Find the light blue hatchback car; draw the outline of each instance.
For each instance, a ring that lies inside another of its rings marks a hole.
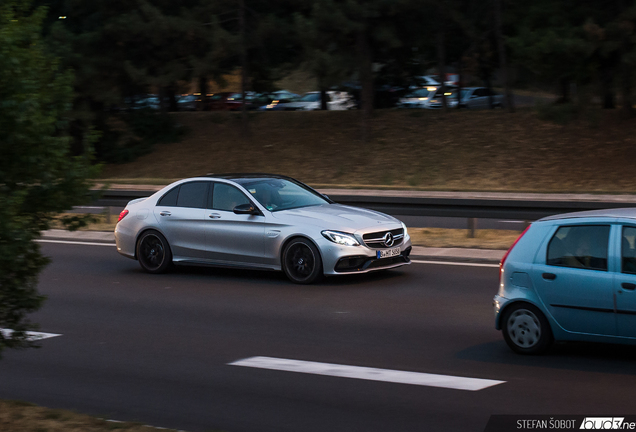
[[[590,211],[551,216],[532,223],[517,240],[503,258],[500,267],[500,279],[499,290],[493,301],[496,328],[502,331],[505,341],[516,353],[537,354],[546,350],[553,341],[585,341],[636,344],[636,208]]]

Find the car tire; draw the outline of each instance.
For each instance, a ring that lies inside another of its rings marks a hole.
[[[553,341],[553,335],[548,321],[544,314],[536,307],[527,303],[517,303],[506,309],[502,317],[502,330],[505,341],[512,350],[519,354],[534,355],[540,354],[544,352],[549,348]]]
[[[319,280],[323,275],[323,270],[321,256],[316,246],[310,240],[303,238],[294,238],[285,247],[282,256],[282,267],[285,274],[293,283],[300,284],[310,284]]]
[[[150,230],[143,233],[138,239],[136,251],[137,258],[143,270],[149,273],[156,274],[167,272],[172,263],[172,255],[170,247],[165,237],[160,233],[154,230]]]

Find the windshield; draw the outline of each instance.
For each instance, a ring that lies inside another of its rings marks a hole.
[[[274,178],[260,178],[258,179],[237,179],[236,182],[240,184],[249,191],[253,198],[257,200],[260,204],[270,211],[278,211],[310,206],[320,205],[329,203],[324,197],[300,184],[284,179]]]
[[[310,94],[306,94],[301,98],[300,99],[301,102],[315,102],[320,101],[320,94],[318,93],[308,93]]]
[[[461,100],[463,101],[471,96],[472,92],[472,90],[468,89],[462,89],[461,92]]]

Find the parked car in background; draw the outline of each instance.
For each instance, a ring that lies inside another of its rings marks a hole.
[[[444,93],[442,92],[442,88],[438,87],[433,95],[429,97],[425,104],[424,103],[423,108],[432,109],[439,109],[443,108],[443,97],[445,94],[447,108],[456,108],[458,104],[458,92],[456,87],[446,86]]]
[[[117,251],[124,256],[138,260],[142,268],[149,273],[163,273],[173,264],[210,265],[284,271],[293,283],[310,284],[325,275],[356,274],[399,267],[410,263],[411,242],[405,225],[394,217],[374,211],[337,204],[308,186],[289,177],[264,174],[234,174],[184,179],[171,184],[149,197],[132,200],[121,213],[115,231]]]
[[[425,108],[430,98],[432,98],[438,88],[434,86],[430,86],[425,88],[420,88],[413,90],[400,99],[397,105],[398,108]]]
[[[300,96],[299,94],[294,93],[287,90],[281,90],[273,92],[269,93],[269,94],[273,99],[289,101],[297,100]]]
[[[546,217],[532,224],[519,238],[501,260],[499,289],[493,300],[496,328],[502,331],[505,341],[516,353],[537,354],[546,350],[553,341],[582,341],[636,344],[636,208],[626,208],[582,212]]]
[[[286,103],[279,101],[275,101],[263,108],[265,110],[274,110],[297,111],[301,110],[308,111],[321,109],[321,96],[320,92],[315,91],[306,93],[296,101]],[[355,103],[349,93],[337,91],[326,91],[327,99],[327,110],[346,110],[355,108]]]
[[[177,98],[177,106],[179,111],[192,111],[196,110],[199,98],[198,96],[191,94],[182,95]]]
[[[221,110],[240,110],[242,102],[240,99],[240,94],[233,92],[218,92],[212,94],[208,96],[206,103],[206,109],[214,111]],[[236,99],[236,95],[239,95],[239,100]]]
[[[487,88],[483,87],[468,87],[461,89],[461,106],[470,109],[481,109],[490,108],[490,94],[492,97],[492,101],[493,107],[503,107],[504,99],[503,95],[498,94]]]

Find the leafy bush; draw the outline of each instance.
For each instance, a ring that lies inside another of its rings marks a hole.
[[[118,130],[108,123],[101,124],[102,138],[96,146],[96,153],[99,160],[108,163],[123,163],[130,162],[152,151],[155,144],[170,143],[179,141],[185,132],[184,128],[175,121],[174,117],[168,114],[162,114],[150,109],[142,109],[120,114],[119,118],[122,125]]]

